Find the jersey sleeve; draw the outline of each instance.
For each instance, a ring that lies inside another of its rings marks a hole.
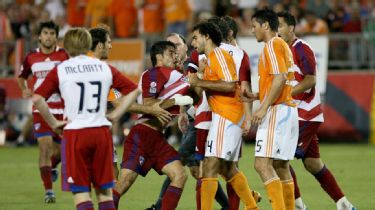
[[[188,63],[187,72],[194,73],[196,73],[199,69],[199,54],[195,49],[191,54],[189,60],[188,58]]]
[[[30,74],[32,73],[31,68],[31,66],[29,62],[29,55],[27,55],[24,60],[21,66],[20,71],[18,77],[21,78],[27,79]]]
[[[127,78],[120,72],[116,69],[114,67],[110,66],[111,71],[113,76],[113,83],[111,88],[114,88],[120,92],[122,93],[120,94],[126,95],[133,91],[133,90],[137,89],[137,85],[133,82]]]
[[[313,51],[306,45],[300,44],[296,46],[295,50],[296,50],[298,66],[304,75],[315,75],[316,73],[316,62]]]
[[[267,56],[269,60],[270,68],[270,74],[276,74],[287,73],[288,69],[286,64],[287,60],[286,59],[286,53],[284,47],[284,46],[280,40],[276,39],[273,40],[266,44]]]
[[[153,68],[144,73],[142,77],[142,97],[145,98],[156,98],[158,97],[166,82],[166,79],[163,73],[159,69],[155,68]]]
[[[44,81],[43,82],[34,92],[34,93],[42,96],[47,99],[48,98],[54,93],[56,92],[60,92],[59,89],[59,81],[57,71],[57,67],[54,67],[48,74]]]
[[[243,50],[244,54],[241,63],[241,65],[239,71],[239,78],[240,82],[245,81],[250,81],[250,77],[251,71],[250,66],[250,62],[248,54],[244,51]]]
[[[232,81],[237,81],[238,79],[234,64],[233,58],[228,54],[225,55],[221,49],[219,48],[215,48],[214,50],[214,54],[211,54],[209,64],[210,68],[214,71],[218,79],[221,80],[229,82]]]

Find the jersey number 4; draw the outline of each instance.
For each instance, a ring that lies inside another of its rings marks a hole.
[[[79,114],[83,112],[85,95],[85,87],[86,85],[97,86],[97,92],[93,94],[92,93],[92,97],[97,99],[96,107],[91,109],[87,108],[86,110],[91,113],[97,113],[100,109],[101,92],[102,86],[101,81],[90,81],[89,84],[86,84],[82,82],[76,82],[76,83],[80,88],[80,94],[79,107],[78,114]],[[90,88],[91,90],[91,87]]]

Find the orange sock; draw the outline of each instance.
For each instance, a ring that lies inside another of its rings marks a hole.
[[[244,202],[246,209],[251,210],[256,210],[258,209],[255,201],[252,195],[247,179],[243,173],[244,172],[240,171],[236,174],[229,180],[227,182],[231,184],[232,187],[236,193],[240,198],[242,202]]]
[[[282,182],[283,196],[285,204],[286,210],[294,210],[295,206],[294,188],[294,184],[293,179],[289,180],[283,180]]]
[[[201,210],[211,210],[213,209],[213,205],[216,192],[218,188],[218,178],[202,178],[201,191]]]
[[[266,190],[268,195],[268,197],[272,206],[273,210],[286,210],[285,207],[283,196],[283,191],[281,183],[279,178],[275,179],[272,179],[266,182],[265,183]]]

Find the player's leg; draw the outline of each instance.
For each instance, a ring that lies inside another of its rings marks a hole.
[[[135,181],[139,174],[134,171],[129,169],[123,168],[122,170],[121,168],[120,174],[115,186],[112,191],[114,204],[115,204],[116,209],[118,208],[120,199],[122,195],[123,195],[128,191]]]
[[[176,209],[177,206],[181,196],[183,189],[187,179],[187,174],[180,160],[175,160],[167,164],[162,167],[161,171],[168,176],[171,181],[170,185],[167,187],[166,191],[163,196],[162,201],[161,209],[164,210],[172,210]]]
[[[277,142],[278,140],[276,152],[273,157],[275,157],[273,165],[282,183],[283,195],[286,210],[295,210],[294,182],[290,172],[289,164],[289,160],[293,160],[297,146],[299,130],[298,121],[298,113],[296,108],[283,105],[277,105],[278,112],[278,116],[276,118],[277,125],[275,128],[276,132],[274,137]]]
[[[256,203],[256,202],[253,196],[248,182],[246,177],[243,173],[243,172],[238,169],[235,163],[236,162],[222,160],[222,164],[223,166],[220,173],[224,176],[227,182],[233,189],[236,194],[241,200],[245,205],[245,208],[249,210],[256,210],[258,209]],[[231,209],[235,209],[232,207],[231,205]]]
[[[51,166],[52,180],[53,182],[57,181],[58,177],[58,168],[57,170],[58,165],[61,161],[61,152],[60,141],[58,142],[55,141],[57,140],[54,140],[52,146],[52,152],[53,150],[51,157]]]
[[[302,199],[299,187],[297,178],[294,170],[290,164],[289,166],[290,172],[293,179],[294,187],[295,206],[295,210],[307,210],[307,208]]]
[[[38,138],[37,137],[39,152],[39,166],[41,178],[42,179],[45,191],[45,195],[44,199],[45,203],[54,203],[56,200],[55,195],[53,191],[52,184],[52,170],[51,163],[52,147],[53,143],[52,136],[42,136]]]
[[[275,114],[279,111],[278,109],[279,105],[274,105],[269,108],[266,115],[263,120],[258,127],[256,136],[255,155],[255,162],[254,166],[257,172],[261,178],[265,186],[267,193],[269,199],[273,209],[285,209],[285,204],[283,196],[282,184],[273,166],[273,159],[277,157],[278,149],[278,144],[276,144],[280,135],[276,135],[277,118],[279,114]],[[278,130],[282,132],[286,128],[282,128]]]
[[[114,204],[112,192],[112,189],[103,189],[97,188],[96,190],[95,188],[96,195],[98,202],[98,204],[99,210],[114,210],[116,209]]]
[[[294,184],[290,171],[289,166],[289,161],[279,160],[274,160],[273,165],[277,173],[280,178],[282,184],[284,203],[285,201],[285,206],[286,210],[294,210],[295,208]]]
[[[90,166],[90,178],[95,188],[99,209],[100,210],[115,210],[115,205],[113,201],[112,193],[112,189],[114,185],[113,161],[114,151],[112,136],[109,127],[101,127],[99,128],[92,128],[90,131],[94,134],[91,134],[91,140],[95,146],[90,146],[89,150],[93,152],[92,158],[85,160],[92,160],[92,164],[88,166]]]
[[[77,210],[94,210],[94,206],[89,192],[76,192],[74,193],[73,194],[73,199]]]
[[[313,175],[320,184],[323,190],[327,191],[326,192],[336,204],[338,210],[347,210],[347,209],[351,210],[354,208],[353,206],[345,196],[339,185],[336,180],[333,174],[326,166],[322,161],[320,158],[305,158],[303,162],[306,169],[307,170]]]

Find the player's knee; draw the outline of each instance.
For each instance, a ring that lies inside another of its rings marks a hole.
[[[188,177],[186,172],[184,168],[182,167],[178,169],[175,169],[171,174],[170,172],[170,176],[169,178],[171,179],[172,183],[173,183],[179,187],[183,187],[187,179],[187,177]]]
[[[304,162],[304,166],[306,170],[313,174],[318,173],[324,166],[324,164],[319,160],[307,160],[307,158]]]

